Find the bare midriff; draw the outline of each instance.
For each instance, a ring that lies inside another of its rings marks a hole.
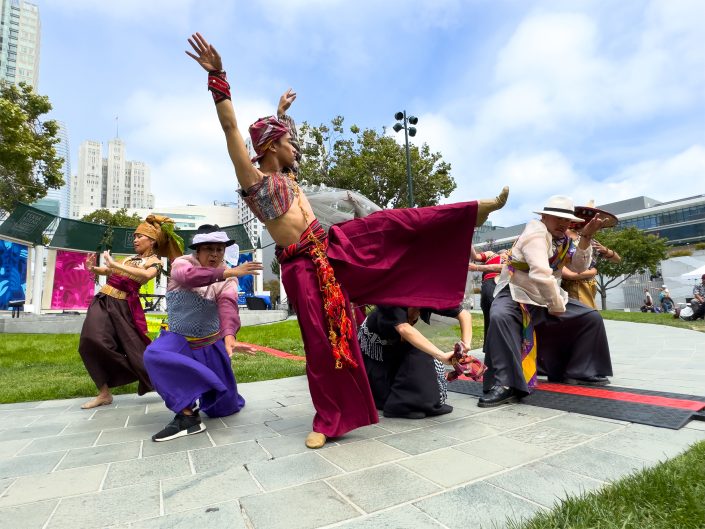
[[[315,220],[315,216],[312,210],[309,202],[299,187],[298,195],[287,212],[275,219],[265,221],[265,225],[273,240],[278,246],[285,247],[299,242],[301,235],[311,223]]]

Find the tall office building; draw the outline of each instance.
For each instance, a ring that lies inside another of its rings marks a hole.
[[[38,201],[33,205],[47,212],[63,217],[69,217],[70,213],[70,206],[72,191],[71,175],[70,152],[68,133],[65,123],[57,121],[59,127],[57,135],[59,142],[55,146],[57,155],[63,158],[62,175],[65,184],[59,188],[51,188],[47,190],[46,196]]]
[[[103,174],[102,143],[88,140],[81,143],[79,150],[77,173],[75,177],[71,202],[71,216],[75,218],[80,217],[79,207],[89,207],[93,209],[98,209],[102,207],[103,183]]]
[[[38,6],[25,0],[0,0],[0,79],[16,85],[22,82],[32,85],[36,88],[38,84],[40,51],[40,34],[41,26]]]
[[[102,158],[102,143],[94,141],[85,141],[80,145],[78,166],[71,204],[71,217],[78,218],[89,212],[102,208],[152,208],[154,204],[154,197],[151,191],[150,167],[144,162],[127,160],[125,143],[117,138],[108,142],[108,154],[106,158]]]
[[[125,206],[125,197],[126,193],[125,184],[126,180],[125,175],[126,166],[125,153],[125,145],[122,140],[115,138],[108,143],[108,154],[105,166],[105,186],[106,192],[103,207],[113,208],[117,208]]]
[[[139,161],[127,161],[125,169],[125,207],[132,208],[150,208],[154,207],[154,195],[150,193],[151,183],[151,174],[149,166],[143,162]]]

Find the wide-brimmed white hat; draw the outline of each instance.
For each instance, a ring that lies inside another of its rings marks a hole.
[[[221,230],[217,224],[215,225],[203,225],[199,227],[189,246],[190,249],[197,250],[198,246],[210,243],[223,244],[227,247],[235,244],[235,240],[230,239],[230,238],[226,232]]]
[[[563,218],[582,223],[585,220],[576,216],[574,212],[575,209],[573,201],[570,197],[558,195],[554,195],[548,199],[542,211],[534,211],[534,213],[541,215],[548,215]]]

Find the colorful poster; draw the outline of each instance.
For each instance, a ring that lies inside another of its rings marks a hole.
[[[79,310],[88,308],[94,296],[95,289],[94,276],[84,265],[89,253],[57,250],[51,304],[51,309],[58,310]]]
[[[28,246],[4,240],[0,240],[0,310],[9,310],[8,302],[14,300],[25,300],[26,294],[27,261],[28,255]]]

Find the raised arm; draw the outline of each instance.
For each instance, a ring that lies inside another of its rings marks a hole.
[[[285,116],[287,111],[298,95],[290,87],[280,98],[277,109],[277,118],[280,119]]]
[[[204,267],[192,262],[190,257],[177,258],[172,264],[171,271],[171,280],[180,286],[186,288],[195,288],[209,285],[218,282],[222,281],[226,278],[224,273],[227,269],[224,267],[216,268]]]
[[[233,163],[239,184],[243,189],[247,189],[258,182],[262,178],[262,174],[252,164],[242,135],[239,130],[234,108],[231,101],[229,91],[230,87],[225,77],[225,73],[222,69],[222,61],[220,55],[213,46],[206,41],[202,35],[195,33],[188,41],[196,54],[186,51],[187,55],[191,57],[209,73],[208,88],[213,92],[216,103],[216,111],[225,135],[229,155]]]

